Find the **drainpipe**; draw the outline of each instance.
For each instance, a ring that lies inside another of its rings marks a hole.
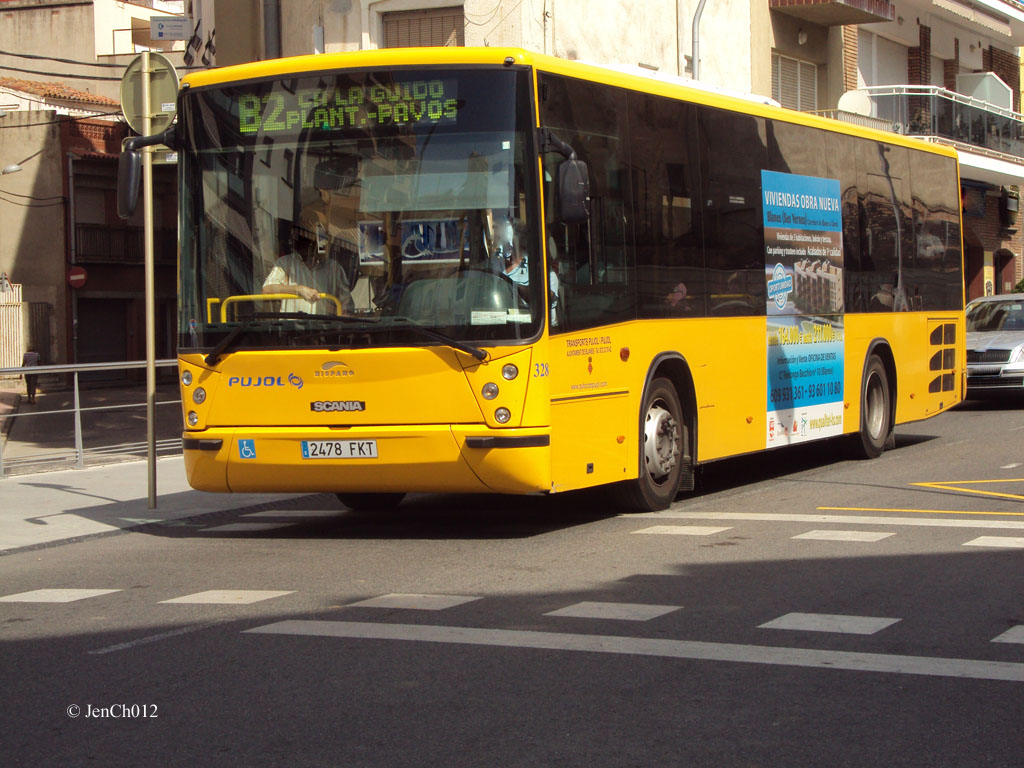
[[[706,1],[707,0],[700,0],[692,22],[692,51],[691,58],[692,78],[699,81],[699,59],[699,25]]]
[[[683,66],[681,62],[681,44],[679,22],[680,13],[679,4],[680,0],[676,0],[675,5],[675,18],[676,40],[676,52],[677,76],[681,77],[683,73]]]
[[[67,152],[67,180],[68,190],[67,195],[68,247],[69,261],[72,266],[77,263],[77,240],[75,224],[74,168],[76,156],[73,152]],[[72,363],[78,363],[78,332],[77,299],[76,290],[65,282],[66,286],[65,290],[69,291],[71,320],[71,346],[69,358]]]
[[[280,0],[263,0],[264,39],[263,44],[264,59],[275,59],[281,57]]]

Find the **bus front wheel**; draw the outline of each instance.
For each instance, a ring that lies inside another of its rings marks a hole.
[[[404,500],[405,493],[337,493],[337,498],[348,508],[360,511],[384,511],[396,508]]]
[[[858,438],[854,444],[856,455],[862,458],[871,459],[879,457],[883,451],[893,429],[890,391],[887,372],[879,356],[872,355],[865,369],[862,385],[860,427]]]
[[[657,378],[652,381],[643,403],[640,439],[639,474],[635,481],[627,481],[619,486],[620,500],[626,507],[646,511],[655,511],[667,508],[675,498],[680,485],[680,475],[683,469],[685,429],[679,397],[671,381],[665,378]]]

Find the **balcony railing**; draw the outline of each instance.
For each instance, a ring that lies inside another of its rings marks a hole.
[[[935,86],[897,85],[869,87],[862,89],[869,97],[872,104],[871,117],[888,123],[892,131],[908,135],[935,137],[1024,160],[1024,115],[1007,109]]]
[[[144,252],[144,233],[141,227],[116,227],[88,224],[76,224],[76,252],[77,262],[86,263],[142,264]],[[160,264],[174,264],[177,256],[177,230],[170,228],[155,229],[154,238],[154,261]]]

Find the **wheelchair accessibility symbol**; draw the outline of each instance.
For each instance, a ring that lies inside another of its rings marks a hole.
[[[239,439],[238,443],[240,459],[256,459],[255,445],[255,441],[252,439]]]

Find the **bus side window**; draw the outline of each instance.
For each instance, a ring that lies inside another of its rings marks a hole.
[[[733,113],[709,107],[698,107],[698,141],[700,150],[705,253],[709,298],[709,314],[714,315],[763,315],[766,310],[766,282],[764,276],[764,240],[761,197],[761,170],[767,166],[766,127],[764,118]]]
[[[538,76],[541,88],[541,124],[569,144],[589,169],[591,196],[589,221],[579,224],[564,224],[558,221],[555,183],[557,165],[564,159],[557,152],[544,155],[545,217],[548,234],[555,246],[561,301],[558,331],[565,332],[634,318],[636,306],[633,257],[632,210],[628,198],[629,177],[626,126],[627,113],[625,91],[541,72]]]
[[[962,301],[961,238],[959,212],[960,200],[953,159],[921,153],[912,153],[910,159],[912,195],[917,235],[909,282],[921,286],[921,308],[928,310],[959,309]]]
[[[702,241],[700,226],[701,211],[696,176],[696,143],[692,139],[694,131],[694,108],[690,104],[643,94],[629,94],[629,113],[638,117],[630,125],[631,166],[636,245],[636,268],[639,314],[643,317],[673,317],[702,316],[706,314],[706,295]]]

